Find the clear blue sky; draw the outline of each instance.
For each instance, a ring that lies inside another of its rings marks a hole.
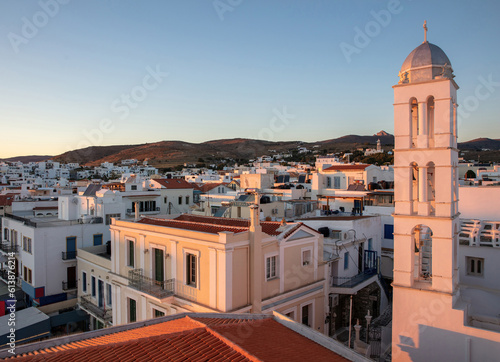
[[[398,80],[398,72],[406,56],[423,41],[422,22],[426,19],[429,27],[428,40],[442,48],[450,59],[460,88],[458,100],[466,114],[459,123],[460,142],[479,137],[500,138],[500,43],[500,1],[463,1],[399,0],[383,1],[353,0],[332,1],[294,0],[180,0],[176,1],[76,0],[5,1],[0,2],[0,113],[1,129],[0,158],[32,154],[55,154],[90,145],[135,144],[165,140],[181,140],[195,142],[234,137],[313,141],[335,138],[347,134],[373,134],[381,130],[393,132],[393,86]],[[285,128],[282,121],[273,122],[276,111],[293,115]],[[366,44],[355,43],[356,29],[370,34]],[[348,60],[341,47],[342,43],[357,47]],[[482,88],[479,98],[475,94],[482,78],[490,83],[489,88]],[[155,78],[147,75],[156,69],[160,71]],[[374,13],[382,14],[378,21]]]

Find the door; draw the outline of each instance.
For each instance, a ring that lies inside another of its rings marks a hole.
[[[98,283],[98,306],[101,308],[105,307],[104,306],[104,282],[101,280],[99,280]]]
[[[155,276],[155,280],[157,285],[163,286],[164,278],[164,254],[163,250],[154,248],[154,256]]]
[[[68,289],[71,289],[76,288],[76,266],[72,266],[67,268],[67,281]]]
[[[69,259],[75,259],[76,257],[76,237],[67,237],[66,240],[66,258]]]
[[[363,271],[363,259],[364,249],[363,244],[359,244],[358,251],[358,274],[362,273]]]

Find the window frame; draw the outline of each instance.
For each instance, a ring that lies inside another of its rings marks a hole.
[[[265,275],[266,281],[270,281],[272,280],[279,279],[279,253],[277,252],[273,252],[275,253],[270,253],[265,255]],[[274,259],[274,265],[272,261],[273,261]]]
[[[196,289],[200,289],[200,255],[201,255],[200,251],[191,249],[183,249],[184,273],[184,283],[185,285]],[[190,254],[195,257],[195,264],[194,279],[195,277],[194,283],[188,279],[193,277],[192,270],[192,264],[189,264],[193,261],[188,259]]]
[[[346,251],[344,254],[344,270],[348,270],[349,268],[349,251]]]
[[[301,264],[302,266],[306,266],[313,265],[313,247],[306,247],[301,249]],[[306,260],[305,255],[308,251],[309,255],[308,259],[307,257],[308,260]]]
[[[87,273],[86,271],[82,271],[82,292],[85,293],[87,292]]]
[[[127,243],[127,251],[126,256],[127,254],[127,266],[131,268],[135,268],[135,255],[136,243],[134,239],[130,239],[128,238],[126,239]]]
[[[137,321],[137,302],[135,299],[128,297],[128,304],[127,302],[128,309],[127,313],[128,321],[129,323],[133,323]],[[134,306],[133,310],[134,312],[132,316],[132,305]],[[132,317],[133,315],[133,319]]]
[[[97,284],[96,286],[97,281],[95,276],[93,274],[91,277],[91,294],[92,298],[96,299],[97,295]]]
[[[484,277],[484,263],[485,259],[480,257],[476,257],[466,256],[467,274],[467,276],[478,277]],[[476,270],[480,269],[480,271]]]

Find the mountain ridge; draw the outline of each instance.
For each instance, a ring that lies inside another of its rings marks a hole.
[[[124,145],[94,146],[68,151],[56,156],[20,156],[2,159],[1,161],[16,162],[38,162],[50,159],[64,163],[74,162],[92,167],[104,162],[118,163],[125,159],[136,159],[140,161],[148,160],[150,164],[165,164],[174,165],[186,163],[197,163],[201,158],[205,161],[229,158],[236,160],[251,159],[262,155],[269,154],[271,150],[282,153],[288,153],[300,146],[321,151],[334,152],[352,150],[362,147],[366,148],[374,147],[379,139],[384,149],[389,150],[394,146],[394,136],[384,131],[381,131],[371,136],[366,136],[350,134],[336,138],[313,142],[291,141],[269,141],[245,138],[220,139],[206,141],[199,143],[188,142],[179,140],[168,140],[149,143]],[[495,151],[500,149],[500,139],[493,139],[482,137],[459,143],[458,147],[462,150],[478,150],[487,149]]]

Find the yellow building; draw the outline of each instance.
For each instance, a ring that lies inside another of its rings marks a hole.
[[[107,323],[116,325],[184,312],[199,312],[270,313],[276,310],[323,333],[325,318],[325,282],[323,261],[323,235],[301,223],[259,222],[256,205],[249,220],[207,217],[184,214],[175,218],[159,217],[143,217],[132,221],[114,220],[111,226],[111,245],[108,256],[105,250],[88,248],[79,253],[79,289],[80,305],[92,315],[95,328]],[[112,321],[108,318],[112,309]]]

